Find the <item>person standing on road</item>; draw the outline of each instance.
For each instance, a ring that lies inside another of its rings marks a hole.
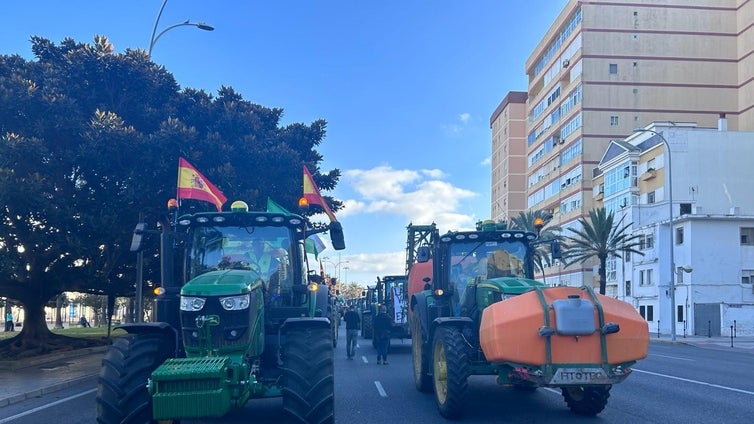
[[[344,316],[344,320],[346,323],[346,332],[347,342],[346,340],[347,357],[352,360],[355,353],[356,343],[357,343],[360,318],[353,305],[351,305]]]
[[[387,314],[387,309],[385,305],[381,305],[378,314],[374,319],[374,331],[375,345],[378,353],[377,364],[381,364],[388,365],[387,355],[389,347],[391,334],[392,321]]]

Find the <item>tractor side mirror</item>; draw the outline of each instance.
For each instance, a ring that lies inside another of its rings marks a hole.
[[[345,250],[345,243],[343,230],[341,222],[334,221],[329,224],[329,230],[331,242],[335,250]]]

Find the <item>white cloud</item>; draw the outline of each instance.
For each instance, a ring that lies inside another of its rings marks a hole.
[[[463,201],[478,196],[473,191],[457,187],[442,179],[447,175],[440,170],[434,169],[416,171],[410,170],[395,170],[388,166],[380,166],[369,170],[346,170],[342,181],[352,187],[363,198],[346,200],[344,214],[368,213],[377,214],[392,214],[405,217],[406,222],[427,223],[435,222],[442,229],[460,229],[473,227],[474,217],[457,212]]]
[[[457,116],[457,121],[451,124],[447,124],[442,126],[448,135],[453,136],[457,136],[464,132],[466,128],[471,122],[471,113],[462,113]]]
[[[471,115],[468,113],[463,113],[459,115],[459,120],[460,122],[465,124],[466,123],[470,120]]]

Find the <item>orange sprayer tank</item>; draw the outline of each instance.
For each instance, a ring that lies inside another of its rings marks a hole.
[[[432,277],[433,268],[431,259],[430,261],[419,263],[414,263],[411,268],[408,277],[408,289],[407,298],[410,300],[412,296],[416,293],[424,290],[425,281],[423,281],[425,277],[433,278]],[[412,316],[413,310],[409,307],[409,317]]]
[[[566,317],[566,312],[560,312],[556,306],[561,305],[571,296],[578,296],[592,304],[592,299],[588,291],[575,287],[553,287],[540,290],[547,306],[545,308],[536,290],[492,304],[483,311],[480,329],[480,343],[486,358],[492,362],[511,362],[539,366],[547,363],[545,337],[539,335],[539,329],[545,325],[545,313],[549,314],[549,327],[559,330],[551,336],[551,363],[602,363],[602,354],[598,311],[596,307],[590,307],[593,323],[585,322],[583,310],[568,311],[569,318],[578,315],[575,326],[582,329],[590,326],[595,330],[587,335],[574,335],[581,330],[569,331],[564,318],[558,326],[558,313]],[[614,322],[620,326],[619,332],[605,335],[607,363],[614,365],[646,358],[649,342],[648,324],[630,304],[598,294],[594,295],[604,311],[604,323]]]

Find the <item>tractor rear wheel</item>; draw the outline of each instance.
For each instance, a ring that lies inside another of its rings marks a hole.
[[[422,336],[420,318],[415,312],[411,319],[412,333],[412,351],[413,373],[416,389],[421,392],[430,392],[432,389],[432,381],[429,372],[429,364],[424,347],[424,341]]]
[[[287,331],[283,363],[283,387],[282,391],[283,407],[286,413],[296,420],[303,423],[334,423],[334,361],[329,328],[300,326]]]
[[[435,332],[433,351],[433,379],[436,402],[441,415],[448,419],[459,418],[463,412],[463,406],[468,386],[469,366],[465,348],[465,343],[459,329],[451,327],[439,327]]]
[[[561,390],[565,401],[572,412],[579,415],[590,416],[598,415],[606,406],[609,396],[611,385],[606,386],[576,386],[562,387]]]
[[[373,335],[373,318],[371,314],[367,314],[362,316],[362,334],[363,338],[368,339],[372,339]]]
[[[97,422],[101,424],[121,423],[140,424],[152,422],[152,401],[147,389],[147,380],[155,369],[174,354],[175,347],[171,338],[161,334],[131,334],[116,338],[103,357],[101,370],[98,379],[96,400],[97,406]]]

